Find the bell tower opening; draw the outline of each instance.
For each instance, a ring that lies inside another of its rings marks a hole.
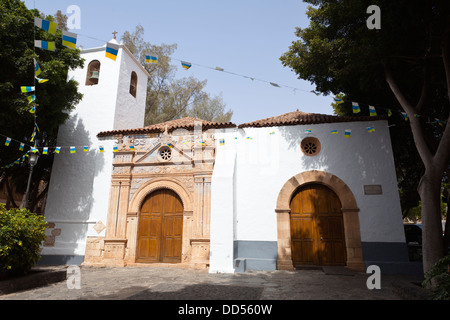
[[[89,63],[87,71],[86,82],[86,86],[89,86],[98,85],[100,72],[101,63],[97,60],[94,60]]]

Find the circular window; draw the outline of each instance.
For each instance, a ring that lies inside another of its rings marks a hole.
[[[170,147],[166,146],[160,148],[159,153],[159,158],[164,161],[170,161],[172,157],[172,151]]]
[[[311,137],[309,137],[304,139],[301,143],[301,149],[304,154],[308,156],[313,156],[317,155],[320,151],[321,150],[321,146],[320,142],[317,138]]]

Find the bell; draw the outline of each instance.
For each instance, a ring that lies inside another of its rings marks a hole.
[[[99,71],[93,71],[91,76],[90,79],[94,79],[98,80],[99,78]]]

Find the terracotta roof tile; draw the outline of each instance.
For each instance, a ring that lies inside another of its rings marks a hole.
[[[161,123],[148,126],[142,128],[118,130],[102,132],[98,133],[98,137],[104,137],[118,135],[138,134],[161,133],[165,131],[166,127],[169,132],[179,129],[194,130],[195,123],[200,122],[202,123],[202,130],[214,129],[219,128],[233,128],[237,126],[233,123],[229,122],[225,123],[213,122],[200,119],[192,117],[187,117],[178,119]]]
[[[239,125],[239,128],[254,127],[265,127],[280,126],[310,124],[332,123],[343,122],[373,121],[378,120],[385,120],[387,116],[379,116],[375,117],[371,116],[337,116],[321,114],[311,113],[307,113],[299,111],[296,111],[288,113],[282,115],[264,119]]]

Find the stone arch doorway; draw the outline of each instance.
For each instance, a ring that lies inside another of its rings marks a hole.
[[[309,184],[322,185],[332,190],[336,195],[340,201],[345,239],[345,262],[348,268],[359,271],[364,271],[365,266],[362,257],[361,240],[359,222],[359,210],[354,195],[348,186],[340,179],[334,175],[323,171],[309,171],[298,174],[287,181],[282,188],[278,196],[276,209],[277,217],[278,256],[277,265],[277,269],[294,269],[292,254],[291,223],[290,222],[291,209],[290,204],[297,190],[302,187]]]
[[[326,186],[318,184],[307,184],[297,189],[292,198],[290,204],[290,221],[291,237],[292,259],[294,267],[306,265],[338,266],[346,264],[345,240],[342,214],[340,201],[336,194]]]
[[[183,205],[179,196],[173,191],[169,189],[160,189],[151,193],[144,201],[140,209],[138,225],[137,245],[136,262],[141,263],[180,263],[182,259],[183,214]]]
[[[190,240],[192,233],[193,203],[193,198],[191,194],[181,182],[172,178],[156,178],[142,185],[135,193],[130,201],[127,217],[127,251],[125,259],[128,264],[149,262],[153,261],[145,261],[146,259],[140,260],[138,254],[139,223],[141,210],[148,198],[155,192],[159,190],[169,190],[176,194],[181,202],[182,208],[182,229],[181,252],[181,263],[189,262],[191,255],[191,247]]]

